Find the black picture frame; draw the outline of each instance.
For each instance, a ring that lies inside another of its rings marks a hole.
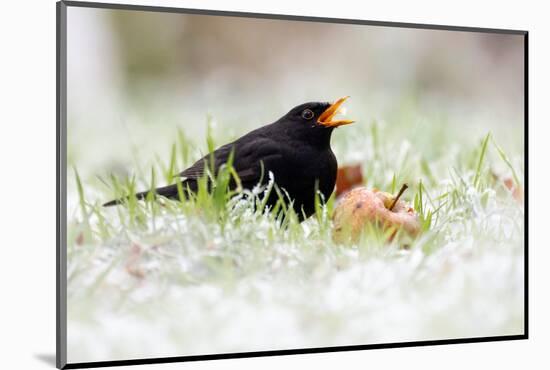
[[[529,249],[529,221],[528,217],[529,191],[528,179],[529,165],[528,157],[529,153],[528,93],[529,71],[528,40],[529,32],[525,30],[502,29],[378,21],[289,15],[209,10],[169,7],[73,1],[59,1],[56,5],[56,35],[57,39],[56,88],[56,176],[57,180],[56,189],[57,208],[56,215],[56,367],[62,369],[87,368],[181,362],[256,357],[379,349],[503,341],[524,340],[529,338],[529,267],[528,263]],[[525,245],[524,260],[524,334],[484,337],[443,339],[436,340],[311,348],[199,355],[89,362],[67,363],[67,291],[66,287],[67,277],[67,239],[66,230],[67,212],[66,207],[67,179],[67,70],[67,9],[71,7],[80,7],[102,9],[206,15],[309,22],[320,22],[344,24],[437,30],[520,35],[524,36],[524,145],[525,149],[524,176],[525,225],[524,234]]]

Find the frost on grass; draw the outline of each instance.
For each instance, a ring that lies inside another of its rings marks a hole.
[[[302,225],[292,221],[281,227],[273,215],[252,204],[263,196],[262,188],[232,199],[222,213],[223,217],[212,215],[206,205],[168,201],[140,204],[133,212],[137,222],[130,222],[128,207],[100,209],[87,199],[84,213],[78,211],[78,201],[70,210],[68,261],[68,360],[74,362],[298,348],[523,334],[524,260],[524,208],[490,171],[501,162],[478,144],[471,145],[470,155],[449,145],[444,155],[424,160],[406,140],[384,146],[374,143],[356,142],[358,135],[348,135],[337,148],[353,148],[347,155],[361,161],[369,185],[389,190],[394,184],[407,180],[425,212],[433,211],[429,229],[407,249],[385,244],[380,235],[366,235],[355,245],[344,247],[333,244],[330,233],[329,205]],[[424,183],[423,197],[419,200],[419,179]],[[391,165],[383,153],[395,153]],[[97,190],[83,188],[88,195]]]

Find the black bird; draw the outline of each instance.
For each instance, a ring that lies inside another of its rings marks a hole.
[[[252,131],[231,143],[222,146],[211,154],[207,155],[179,174],[183,188],[196,193],[198,186],[197,180],[203,176],[211,158],[215,159],[213,168],[216,173],[221,165],[226,164],[233,150],[233,166],[239,177],[243,189],[251,189],[260,183],[267,183],[268,173],[273,172],[275,184],[284,190],[293,201],[293,208],[301,221],[315,213],[315,193],[316,187],[327,200],[334,190],[337,172],[337,160],[330,146],[331,135],[335,127],[352,123],[355,121],[334,118],[339,112],[341,106],[348,97],[342,97],[333,103],[311,102],[297,106],[275,122]],[[177,183],[155,189],[155,194],[169,198],[178,199]],[[273,191],[267,203],[273,207],[279,196]],[[146,191],[136,194],[137,199],[144,199],[150,191]],[[122,203],[118,198],[103,205],[110,206]],[[235,187],[234,182],[230,186]]]

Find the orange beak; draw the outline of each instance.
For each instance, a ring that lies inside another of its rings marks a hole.
[[[353,123],[353,120],[344,120],[346,119],[338,120],[333,120],[334,117],[340,112],[340,108],[343,103],[350,97],[346,96],[339,99],[329,106],[319,117],[317,121],[320,124],[326,127],[336,127]]]

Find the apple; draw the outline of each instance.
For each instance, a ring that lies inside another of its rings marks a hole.
[[[341,199],[337,204],[333,214],[333,230],[332,234],[333,240],[337,243],[357,242],[362,232],[368,224],[385,230],[392,229],[392,231],[388,238],[388,242],[392,240],[400,229],[404,235],[414,238],[420,233],[421,227],[419,218],[413,208],[408,205],[405,201],[399,199],[408,186],[404,184],[397,196],[374,189],[368,189],[364,187],[355,188],[343,195]]]
[[[337,173],[336,186],[336,197],[339,197],[346,192],[359,185],[363,184],[363,178],[361,165],[358,164],[354,165],[350,165],[338,167]]]

